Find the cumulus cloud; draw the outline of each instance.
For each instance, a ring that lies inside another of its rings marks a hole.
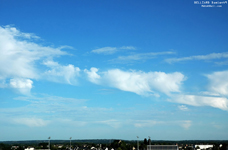
[[[219,72],[214,72],[210,74],[205,75],[209,80],[208,91],[202,92],[201,91],[200,95],[190,95],[182,94],[172,95],[170,101],[179,103],[194,106],[208,106],[216,108],[223,110],[228,111],[228,98],[227,100],[228,92],[228,71],[221,71]],[[177,107],[181,110],[189,110],[183,105]]]
[[[228,52],[223,52],[225,53],[213,53],[205,55],[199,55],[186,57],[176,58],[170,58],[165,60],[166,62],[171,63],[183,61],[194,60],[206,60],[217,59],[224,58],[228,58]]]
[[[44,76],[49,80],[56,82],[72,84],[76,84],[77,83],[76,78],[77,77],[80,75],[80,69],[78,67],[74,67],[74,65],[70,64],[65,66],[63,65],[58,64],[58,62],[50,61],[51,60],[42,63],[51,69],[44,72]]]
[[[20,93],[25,94],[26,94],[26,95],[30,93],[30,91],[32,88],[33,81],[29,79],[10,79],[10,87],[11,87],[19,91]]]
[[[201,96],[193,95],[173,95],[171,99],[170,100],[170,101],[179,103],[188,105],[197,106],[208,106],[212,107],[217,108],[228,111],[228,99],[224,97]]]
[[[97,74],[98,70],[97,68],[93,67],[90,69],[90,71],[86,69],[83,71],[87,74],[89,81],[90,81],[94,83],[99,83],[100,75]]]
[[[12,120],[14,121],[13,122],[17,124],[20,124],[25,125],[31,127],[40,127],[45,126],[50,122],[42,119],[36,118],[16,118]]]
[[[97,72],[98,70],[94,68],[91,70],[89,75],[87,70],[87,74],[90,81],[99,84],[106,85],[125,91],[133,92],[139,95],[143,95],[146,96],[153,94],[151,95],[159,96],[158,92],[160,92],[164,93],[168,95],[172,92],[180,92],[180,86],[182,82],[184,79],[184,75],[178,72],[171,73],[157,72],[148,72],[148,73],[140,71],[123,71],[119,69],[114,69],[103,72],[99,76]]]
[[[62,66],[55,62],[50,62],[43,64],[47,67],[52,68],[45,73],[45,78],[43,78],[43,70],[38,69],[37,66],[40,65],[40,62],[49,60],[62,55],[66,55],[68,54],[61,49],[67,48],[71,48],[68,46],[62,46],[58,48],[55,48],[47,46],[43,46],[34,41],[34,39],[39,39],[39,37],[31,33],[24,33],[20,31],[14,27],[9,26],[2,27],[0,26],[0,88],[10,87],[18,90],[22,92],[22,94],[27,93],[32,87],[32,79],[48,79],[53,78],[53,81],[59,81],[59,78],[67,83],[71,84],[74,76],[78,76],[79,68],[75,67],[71,65]],[[9,84],[6,81],[6,79],[12,79]]]
[[[206,75],[206,76],[209,80],[209,86],[208,88],[210,92],[221,95],[222,96],[228,96],[228,71],[221,71],[219,72],[215,72],[211,74]]]
[[[57,56],[64,55],[67,53],[60,50],[62,49],[58,48],[54,48],[42,46],[31,41],[26,38],[32,39],[34,36],[28,33],[22,33],[14,27],[7,26],[4,28],[5,27],[0,27],[0,74],[1,78],[15,77],[28,78],[39,78],[38,71],[36,67],[35,66],[35,62],[42,59],[49,57],[53,57]]]

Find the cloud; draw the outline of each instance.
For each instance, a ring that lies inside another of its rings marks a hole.
[[[50,68],[52,68],[51,69],[44,72],[44,75],[48,80],[61,83],[74,84],[76,84],[77,83],[76,78],[77,77],[80,75],[80,69],[78,67],[74,67],[74,65],[70,64],[65,66],[61,65],[56,62],[50,60],[43,63],[43,64]]]
[[[223,52],[225,53],[213,53],[206,55],[199,55],[186,57],[176,58],[170,58],[165,60],[166,62],[171,63],[183,61],[192,60],[206,60],[217,59],[224,58],[228,58],[228,52]]]
[[[186,121],[181,121],[179,122],[181,127],[182,127],[187,130],[188,129],[191,127],[192,123],[192,121],[188,120],[184,120]]]
[[[13,119],[13,122],[17,124],[20,124],[25,125],[31,127],[39,127],[46,126],[49,122],[50,121],[46,121],[42,119],[36,118],[17,118]]]
[[[205,96],[189,95],[183,95],[179,94],[181,95],[173,95],[171,99],[169,101],[178,103],[185,104],[193,106],[208,106],[212,107],[217,108],[228,111],[228,99],[224,97],[219,97]]]
[[[171,125],[180,126],[184,128],[185,129],[189,129],[191,127],[192,123],[192,121],[188,120],[172,121],[164,121],[148,120],[135,120],[134,122],[134,126],[139,128],[150,127],[157,125]]]
[[[179,105],[178,108],[183,111],[187,111],[189,109],[184,105]]]
[[[94,123],[98,123],[105,124],[114,128],[119,128],[121,126],[121,122],[117,120],[111,119],[111,120],[97,121]]]
[[[117,48],[115,47],[104,47],[102,48],[97,49],[90,51],[93,53],[102,54],[106,54],[107,55],[115,53],[117,50]]]
[[[123,71],[118,69],[114,69],[103,72],[98,75],[97,71],[94,67],[93,70],[92,68],[93,72],[91,70],[90,74],[87,73],[89,80],[94,83],[99,84],[106,85],[125,91],[133,92],[139,95],[143,95],[145,96],[152,95],[159,96],[158,92],[160,92],[164,93],[168,95],[172,92],[180,92],[180,86],[182,82],[184,79],[184,75],[178,72],[170,73],[167,74],[163,72],[148,72],[148,73],[140,71]],[[93,73],[93,76],[89,75]]]
[[[100,75],[97,74],[98,70],[98,69],[94,67],[92,67],[89,72],[86,68],[84,71],[87,75],[90,82],[97,83],[98,84],[99,83]]]
[[[148,120],[137,120],[133,122],[137,122],[135,123],[134,124],[135,127],[141,127],[139,128],[146,127],[151,127],[155,125],[163,123],[163,121]]]
[[[211,74],[205,75],[209,80],[209,84],[208,88],[210,92],[221,95],[222,96],[228,96],[228,71],[222,71],[218,72],[215,72]]]
[[[204,75],[209,79],[208,90],[209,91],[201,92],[200,91],[200,95],[193,95],[179,94],[169,96],[172,98],[169,101],[175,102],[188,105],[195,106],[208,106],[221,109],[222,110],[228,111],[228,98],[227,100],[228,92],[228,71],[222,71],[218,72],[214,72],[210,74],[209,74]],[[181,110],[187,110],[187,107],[183,105],[177,107]]]
[[[18,90],[19,92],[26,95],[30,93],[30,91],[32,88],[33,81],[29,79],[10,79],[10,87],[11,87]]]
[[[92,53],[103,54],[108,55],[116,53],[117,51],[124,50],[135,50],[136,48],[132,46],[123,46],[119,48],[115,47],[105,47],[97,49],[91,51]]]
[[[5,27],[0,27],[0,70],[1,78],[10,78],[14,77],[27,78],[33,79],[35,78],[39,78],[38,71],[39,70],[35,67],[35,63],[39,60],[44,59],[48,57],[54,57],[62,55],[66,55],[67,53],[60,50],[62,49],[58,48],[54,48],[42,46],[31,41],[26,38],[32,39],[34,36],[28,33],[22,33],[14,27],[7,26],[4,28]]]
[[[68,46],[62,46],[58,48],[55,48],[47,46],[43,46],[37,43],[37,39],[39,39],[39,37],[31,33],[23,33],[14,27],[8,26],[0,27],[0,87],[3,88],[9,87],[12,88],[17,89],[23,94],[28,93],[32,87],[32,79],[53,79],[52,81],[56,82],[60,81],[66,83],[72,84],[73,77],[77,76],[80,69],[71,65],[62,66],[56,62],[51,62],[54,64],[47,60],[52,60],[53,58],[65,55],[69,55],[61,49],[68,48],[72,48]],[[44,65],[47,67],[52,68],[44,73],[42,74],[43,70],[40,70],[41,67],[38,68],[39,65]],[[10,83],[6,83],[6,79],[10,79]],[[39,62],[43,62],[44,61],[47,63],[42,64]],[[26,86],[23,89],[22,86]],[[46,76],[42,75],[45,74]]]
[[[141,60],[152,59],[159,55],[166,55],[175,54],[175,52],[167,51],[163,52],[156,52],[146,53],[142,53],[134,54],[126,56],[120,56],[116,59],[114,60],[117,61],[134,61]]]

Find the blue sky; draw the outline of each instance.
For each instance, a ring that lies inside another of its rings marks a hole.
[[[203,7],[199,4],[194,4],[193,0],[154,1],[118,0],[70,0],[66,1],[56,0],[43,1],[33,0],[29,1],[21,0],[16,1],[8,0],[0,0],[0,129],[1,133],[0,140],[44,140],[50,136],[54,139],[103,139],[118,139],[135,140],[138,135],[142,140],[150,136],[152,140],[227,140],[228,122],[228,33],[228,5],[221,3],[222,7]]]

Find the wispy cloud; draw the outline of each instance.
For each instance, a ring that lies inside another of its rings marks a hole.
[[[40,44],[34,42],[33,39],[39,39],[39,37],[31,33],[24,33],[20,31],[14,27],[9,26],[1,27],[0,25],[0,76],[1,88],[6,87],[10,88],[17,89],[23,94],[28,93],[32,87],[33,79],[44,79],[49,78],[55,79],[56,76],[61,77],[65,79],[66,83],[71,83],[72,76],[78,73],[78,68],[72,65],[64,66],[58,65],[58,63],[54,66],[47,63],[42,64],[52,69],[45,72],[45,78],[43,78],[42,74],[43,70],[40,70],[37,66],[43,61],[51,60],[56,57],[68,54],[61,49],[68,48],[70,47],[66,46],[62,46],[58,48],[55,48],[47,46],[43,46]],[[5,83],[6,79],[10,79],[10,83],[6,82]],[[61,72],[65,72],[64,74]],[[52,81],[58,81],[54,80]]]
[[[50,68],[52,68],[51,69],[44,72],[43,76],[47,79],[51,81],[62,83],[72,84],[76,84],[77,82],[76,78],[80,76],[80,69],[71,64],[65,66],[51,60],[52,61],[48,60],[50,61],[45,61],[43,64]]]
[[[101,78],[100,75],[97,74],[98,70],[97,68],[93,67],[90,69],[90,71],[86,69],[84,71],[87,75],[90,82],[97,83],[98,83],[100,78]]]
[[[212,107],[217,108],[228,111],[228,99],[224,97],[201,96],[195,95],[173,95],[171,99],[168,101],[184,104],[194,106],[208,106]]]
[[[134,120],[134,126],[139,128],[152,127],[156,125],[157,125],[161,126],[168,125],[180,126],[185,129],[189,129],[191,127],[192,123],[192,121],[188,120],[182,120],[166,121],[168,120],[164,121],[150,120]]]
[[[183,120],[185,121],[179,121],[179,122],[181,126],[182,127],[187,130],[192,126],[192,121],[188,120]]]
[[[114,69],[103,72],[101,72],[99,76],[98,69],[91,68],[93,69],[90,72],[86,71],[89,80],[94,83],[98,84],[105,85],[119,89],[125,91],[133,92],[139,95],[143,95],[146,96],[150,95],[159,96],[159,91],[168,95],[172,92],[180,92],[180,86],[182,82],[183,80],[184,82],[184,75],[178,72],[171,73],[157,72],[148,72],[148,73],[140,71],[123,71],[118,69]]]
[[[199,55],[186,57],[176,58],[171,58],[164,60],[169,63],[173,63],[182,61],[195,60],[208,60],[217,59],[224,58],[228,58],[228,52],[223,52],[225,53],[213,53],[205,55]]]
[[[51,122],[49,121],[38,118],[14,118],[13,121],[13,123],[25,125],[31,127],[40,127],[45,126],[49,123]]]
[[[117,47],[105,47],[97,49],[95,49],[91,51],[92,53],[103,54],[108,55],[113,54],[121,50],[135,50],[136,48],[132,46],[124,46],[120,47],[119,48]]]
[[[18,90],[20,93],[27,95],[31,92],[30,91],[32,88],[33,81],[32,81],[29,79],[10,79],[10,87],[11,87]]]
[[[179,105],[178,108],[183,111],[188,111],[188,107],[187,107],[184,105]]]
[[[155,125],[165,123],[162,121],[148,120],[135,120],[137,121],[133,121],[135,122],[134,125],[136,127],[151,127]]]
[[[199,94],[192,94],[190,95],[181,93],[179,94],[169,96],[172,98],[168,101],[194,106],[208,106],[221,109],[222,110],[228,111],[228,98],[227,100],[228,92],[228,71],[226,70],[227,71],[213,72],[214,73],[203,75],[206,76],[208,78],[209,82],[208,87],[207,86],[208,90],[209,91],[199,92]],[[184,105],[182,105],[177,107],[181,110],[188,110],[188,108]]]
[[[222,96],[228,96],[228,71],[226,70],[227,71],[214,72],[211,74],[204,75],[209,79],[209,81],[208,90],[212,93],[218,94]]]
[[[110,62],[115,63],[131,63],[137,61],[144,61],[149,59],[153,59],[160,55],[170,55],[175,54],[175,52],[169,51],[166,51],[162,52],[158,52],[142,53],[136,53],[124,56],[118,56],[117,58],[110,60]]]
[[[94,123],[105,124],[114,128],[118,128],[122,126],[120,125],[124,122],[120,121],[113,119],[112,119],[110,120],[97,121]]]

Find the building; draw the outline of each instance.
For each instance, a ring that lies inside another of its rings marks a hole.
[[[213,146],[214,145],[195,145],[195,148],[198,150],[198,149],[203,150],[205,150],[211,148],[212,150]]]
[[[179,150],[179,149],[177,145],[147,145],[147,150]]]

